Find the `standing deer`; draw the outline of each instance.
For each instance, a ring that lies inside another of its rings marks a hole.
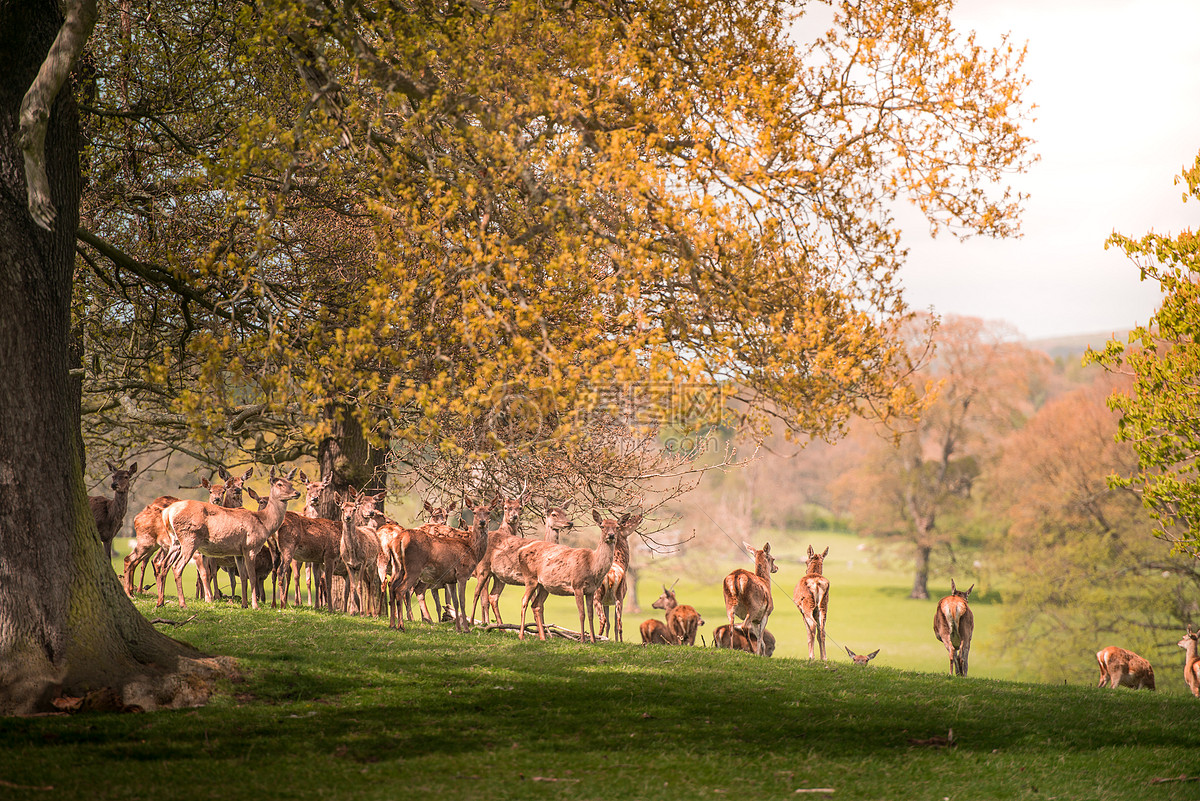
[[[1190,624],[1187,629],[1187,634],[1178,642],[1178,646],[1185,649],[1184,681],[1195,697],[1200,697],[1200,659],[1197,655],[1197,644],[1200,633],[1193,633]]]
[[[967,676],[969,651],[973,632],[973,614],[969,607],[967,600],[973,588],[973,584],[965,591],[958,591],[952,578],[951,583],[951,595],[943,597],[939,602],[935,611],[934,626],[935,637],[944,644],[949,654],[951,675]]]
[[[340,547],[342,528],[337,521],[319,517],[316,512],[315,502],[327,485],[327,481],[306,481],[305,493],[306,501],[303,515],[288,511],[275,537],[280,551],[280,566],[277,576],[282,607],[287,607],[293,571],[296,576],[295,603],[301,604],[301,564],[308,579],[309,606],[322,606],[330,611],[335,609],[330,589],[334,573],[340,560]],[[314,597],[311,574],[314,570],[318,572],[316,597]],[[300,476],[303,482],[306,477],[301,471]]]
[[[623,626],[622,621],[624,601],[628,591],[627,574],[630,556],[629,537],[637,526],[621,528],[615,547],[613,562],[594,597],[593,604],[600,623],[600,636],[605,636],[609,631],[609,608],[615,605],[615,619],[613,629],[616,641],[623,642]],[[550,541],[549,525],[546,540]],[[553,540],[557,543],[557,531]]]
[[[101,541],[105,547],[106,554],[111,558],[112,554],[112,542],[122,525],[127,509],[128,494],[132,478],[138,468],[136,462],[124,470],[114,463],[105,461],[111,473],[110,487],[114,492],[114,498],[110,499],[104,496],[88,496],[88,503],[96,524]]]
[[[141,574],[137,585],[140,591],[144,585],[146,568],[153,563],[159,607],[164,604],[166,572],[165,557],[172,543],[170,533],[162,514],[163,510],[180,499],[173,496],[159,496],[135,516],[133,523],[136,545],[124,559],[125,592],[131,597],[134,593],[133,582],[135,569],[141,564]],[[209,491],[209,502],[218,505],[242,506],[242,485],[251,473],[252,468],[240,479],[235,479],[220,467],[221,474],[227,477],[225,484],[214,484],[202,477],[200,484]],[[177,592],[181,592],[181,586],[177,584]]]
[[[735,617],[743,617],[743,631],[755,636],[755,653],[761,654],[765,627],[773,606],[771,587],[771,574],[778,570],[767,542],[760,551],[748,543],[743,543],[755,562],[755,573],[742,569],[736,569],[724,579],[723,588],[728,624],[734,626]]]
[[[1144,688],[1155,690],[1154,670],[1148,661],[1134,652],[1115,646],[1108,646],[1097,652],[1096,656],[1100,672],[1100,680],[1097,686],[1103,688],[1106,684],[1114,689],[1123,686],[1139,689]]]
[[[497,624],[503,624],[498,603],[505,585],[524,586],[525,579],[517,557],[517,552],[532,541],[519,535],[519,517],[522,504],[530,497],[526,494],[515,499],[505,499],[501,526],[489,533],[487,550],[480,562],[475,573],[476,589],[473,611],[479,604],[480,598],[486,594],[482,612],[483,625],[489,625],[489,606]],[[560,532],[575,527],[564,507],[552,507],[546,511],[543,529],[543,542],[554,544],[558,542]]]
[[[351,497],[341,503],[342,526],[339,555],[347,570],[347,578],[343,603],[343,611],[350,611],[350,597],[357,597],[357,611],[364,615],[376,617],[380,614],[381,587],[388,560],[381,547],[379,534],[374,530],[362,524],[375,512],[376,496],[365,496],[351,486],[347,489]]]
[[[619,520],[605,519],[593,509],[593,518],[601,530],[600,541],[594,550],[542,542],[531,543],[518,551],[518,559],[525,578],[525,592],[522,602],[522,617],[519,638],[524,640],[526,613],[532,604],[539,640],[545,640],[544,603],[548,595],[574,595],[579,613],[580,629],[580,643],[584,643],[584,623],[586,615],[591,642],[595,644],[594,611],[591,600],[612,565],[616,541],[624,529],[632,532],[641,521],[641,517],[625,513]]]
[[[870,654],[862,655],[855,654],[849,647],[844,647],[848,655],[856,665],[866,666],[872,658],[873,659],[879,652],[879,648]]]
[[[249,594],[253,608],[259,608],[252,556],[278,529],[282,522],[288,501],[300,497],[290,481],[297,471],[294,469],[285,476],[277,476],[271,471],[269,502],[264,510],[252,512],[244,509],[230,509],[198,501],[180,501],[172,504],[163,511],[163,517],[173,537],[171,561],[178,585],[183,569],[196,551],[212,556],[236,556],[240,558],[239,570],[242,574],[242,606],[246,607]],[[185,607],[182,591],[177,595],[181,608]]]
[[[735,650],[741,650],[752,654],[756,653],[757,638],[753,632],[748,632],[740,627],[726,624],[718,627],[713,631],[714,647]],[[768,630],[764,629],[761,656],[771,657],[775,649],[776,643],[774,636]]]
[[[652,608],[665,610],[666,623],[675,644],[694,646],[695,640],[699,626],[704,625],[704,621],[697,611],[691,605],[679,605],[673,588],[667,588],[664,584],[662,595],[652,603]]]
[[[829,581],[823,575],[823,562],[829,551],[828,546],[823,553],[818,555],[809,544],[806,573],[798,582],[793,594],[793,600],[802,613],[807,630],[809,657],[811,661],[814,657],[814,639],[819,645],[821,661],[827,661],[826,648],[826,625],[829,588]]]
[[[669,629],[663,622],[656,619],[648,619],[641,624],[640,629],[641,638],[643,644],[659,644],[670,645],[675,643]]]
[[[474,519],[468,532],[459,531],[457,535],[435,535],[416,529],[406,529],[391,541],[392,558],[399,567],[399,573],[392,581],[389,605],[389,627],[404,630],[400,603],[419,582],[429,586],[449,585],[455,616],[455,629],[464,632],[471,630],[465,602],[466,585],[487,548],[487,526],[491,505],[481,501],[473,505]]]

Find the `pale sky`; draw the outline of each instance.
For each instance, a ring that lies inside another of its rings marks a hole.
[[[1173,180],[1200,151],[1200,0],[960,0],[953,15],[960,30],[975,29],[980,45],[996,45],[1004,32],[1017,44],[1028,42],[1025,72],[1031,81],[1026,97],[1038,106],[1029,132],[1042,159],[1026,174],[1011,176],[1014,186],[1028,195],[1021,240],[971,239],[962,243],[945,234],[931,241],[920,218],[900,217],[911,255],[902,274],[910,307],[1008,321],[1028,338],[1110,332],[1146,322],[1158,305],[1157,283],[1140,281],[1136,267],[1119,249],[1104,250],[1104,242],[1113,231],[1137,237],[1149,232],[1174,233],[1200,223],[1200,203],[1181,203],[1182,190]]]

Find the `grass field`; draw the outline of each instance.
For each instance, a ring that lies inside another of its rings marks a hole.
[[[412,625],[405,633],[388,631],[385,623],[299,609],[253,611],[226,604],[190,603],[187,612],[138,600],[142,612],[192,622],[169,631],[207,651],[237,656],[245,677],[224,685],[206,708],[165,713],[0,719],[0,797],[8,799],[399,799],[417,797],[516,799],[667,799],[832,797],[842,799],[1195,799],[1200,788],[1196,781],[1154,782],[1200,774],[1200,734],[1194,724],[1198,702],[1190,696],[1028,684],[897,670],[783,658],[763,659],[736,652],[605,643],[590,647],[562,640],[519,642],[507,632],[455,634],[448,625]]]

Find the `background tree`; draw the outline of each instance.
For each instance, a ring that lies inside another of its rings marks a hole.
[[[1104,351],[1089,356],[1111,370],[1131,375],[1134,381],[1128,391],[1115,392],[1109,402],[1121,415],[1116,437],[1132,446],[1139,460],[1133,469],[1113,475],[1114,484],[1138,491],[1156,523],[1158,534],[1171,542],[1179,552],[1200,556],[1200,465],[1195,457],[1200,448],[1200,346],[1196,334],[1200,324],[1200,241],[1194,231],[1184,231],[1173,237],[1151,233],[1139,239],[1115,234],[1107,245],[1121,247],[1135,261],[1143,277],[1158,281],[1163,291],[1162,304],[1147,324],[1133,329],[1126,343],[1111,340]],[[1177,182],[1186,185],[1184,200],[1200,198],[1200,156],[1192,167],[1183,171]]]
[[[988,475],[985,509],[998,520],[1006,522],[993,544],[994,555],[988,559],[1005,577],[1003,622],[996,633],[1027,675],[1041,681],[1084,681],[1095,675],[1094,652],[1115,643],[1152,657],[1166,638],[1162,631],[1174,632],[1193,619],[1197,574],[1191,559],[1170,558],[1151,534],[1151,522],[1134,491],[1107,483],[1108,474],[1126,474],[1137,465],[1133,447],[1116,439],[1117,417],[1105,404],[1105,397],[1115,389],[1128,388],[1128,380],[1101,375],[1096,381],[1049,401],[1023,428],[1006,438],[1001,456]]]
[[[940,548],[953,560],[953,547],[962,541],[973,484],[994,451],[997,438],[1014,429],[1031,413],[1048,361],[1013,340],[1013,333],[1001,325],[986,323],[976,318],[949,317],[937,328],[929,361],[911,377],[914,382],[936,386],[936,394],[911,429],[897,431],[890,440],[878,435],[864,459],[835,482],[835,493],[852,513],[856,530],[873,536],[900,540],[912,546],[916,564],[911,598],[926,599],[931,556]]]
[[[1018,210],[1002,180],[1028,162],[1019,51],[985,49],[951,30],[948,2],[840,4],[829,32],[807,44],[791,44],[792,6],[781,4],[625,3],[305,6],[274,2],[204,9],[182,4],[157,55],[139,62],[143,14],[112,12],[132,49],[110,74],[112,50],[98,49],[80,78],[79,93],[112,128],[89,144],[88,173],[106,187],[102,158],[127,182],[80,235],[87,272],[120,303],[80,302],[81,341],[137,346],[83,354],[90,404],[143,425],[184,424],[191,440],[258,446],[277,461],[329,436],[332,421],[349,414],[376,447],[399,441],[464,467],[522,450],[531,458],[576,447],[594,409],[628,422],[601,394],[612,386],[672,387],[681,380],[728,387],[745,430],[833,437],[856,412],[908,413],[916,399],[896,370],[905,359],[897,328],[907,313],[895,277],[903,253],[887,207],[900,194],[916,200],[935,224],[997,236],[1011,232]],[[26,136],[23,154],[13,147],[16,113],[61,20],[57,6],[38,0],[0,2],[2,141],[3,348],[5,465],[0,590],[0,644],[5,710],[41,708],[55,692],[112,688],[123,697],[147,676],[177,670],[187,649],[152,632],[131,608],[105,564],[84,504],[77,412],[68,377],[71,240],[79,209],[77,123],[70,93],[34,84],[50,121],[49,137]],[[517,394],[540,436],[508,442],[486,423]],[[90,388],[112,373],[119,382],[104,399]],[[127,86],[166,86],[145,96],[120,87]],[[69,500],[44,514],[45,496]],[[187,69],[204,81],[177,83]],[[185,69],[166,71],[175,52]]]

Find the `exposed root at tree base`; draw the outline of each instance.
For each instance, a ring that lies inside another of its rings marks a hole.
[[[50,701],[56,712],[42,714],[68,714],[90,712],[140,712],[199,707],[208,702],[219,679],[240,679],[235,660],[229,657],[208,657],[194,658],[180,657],[176,672],[160,674],[142,674],[133,677],[119,688],[102,687],[78,696],[64,693]]]

